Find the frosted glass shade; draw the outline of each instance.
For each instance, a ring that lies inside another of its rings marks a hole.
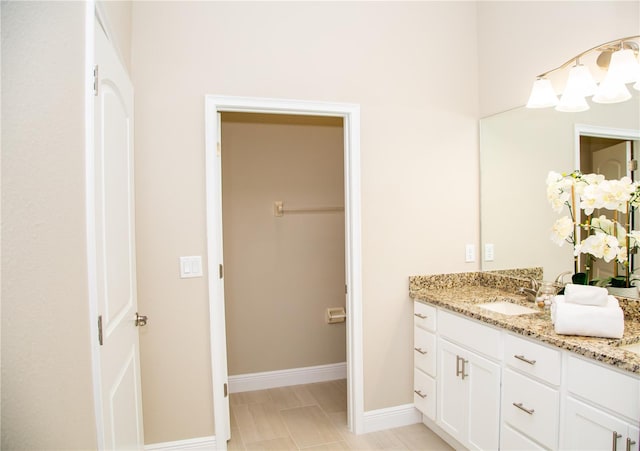
[[[607,75],[611,75],[625,84],[638,81],[640,74],[640,65],[636,59],[632,49],[625,49],[614,52],[611,56],[611,59]]]
[[[573,94],[576,93],[586,97],[594,95],[598,86],[588,68],[580,63],[571,68],[569,74],[565,92],[569,91]]]
[[[536,80],[533,85],[531,93],[527,104],[527,108],[544,108],[558,105],[558,99],[552,86],[550,80],[543,78]]]
[[[562,112],[579,112],[588,110],[590,108],[586,101],[584,96],[577,93],[565,92],[561,97],[559,103],[555,109]]]
[[[624,83],[617,77],[609,71],[599,86],[598,89],[592,99],[594,102],[606,104],[611,103],[616,103],[625,101],[631,98],[631,95]]]

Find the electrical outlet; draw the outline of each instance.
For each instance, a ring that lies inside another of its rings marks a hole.
[[[494,259],[494,245],[491,243],[485,243],[484,248],[484,261],[493,261]]]
[[[475,260],[475,246],[472,244],[467,244],[465,250],[465,261],[468,262],[474,262]]]

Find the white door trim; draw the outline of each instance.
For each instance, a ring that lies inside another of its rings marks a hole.
[[[346,281],[348,288],[346,299],[347,321],[347,360],[348,424],[351,431],[357,434],[364,432],[363,371],[362,288],[360,159],[360,105],[352,104],[206,95],[205,101],[206,202],[207,218],[207,247],[212,365],[213,402],[216,434],[218,447],[226,446],[219,433],[227,428],[225,406],[221,400],[223,396],[223,384],[215,381],[226,381],[226,364],[224,306],[222,295],[222,283],[218,275],[218,266],[222,261],[222,220],[221,201],[220,160],[217,156],[219,130],[218,114],[222,112],[248,112],[276,114],[316,115],[342,117],[344,121],[345,220],[345,233]]]

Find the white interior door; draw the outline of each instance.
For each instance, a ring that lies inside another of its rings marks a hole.
[[[95,258],[98,315],[101,332],[100,361],[100,380],[104,449],[141,449],[143,444],[142,402],[141,396],[137,310],[134,220],[133,139],[133,87],[113,48],[100,25],[96,23],[95,39],[98,76],[94,115],[95,147],[94,154]]]
[[[593,171],[598,174],[604,175],[607,180],[620,179],[628,174],[627,163],[630,159],[630,142],[627,141],[593,152],[592,157]],[[615,262],[606,263],[601,259],[594,259],[592,263],[593,272],[592,279],[603,279],[614,275]],[[610,219],[614,219],[614,213],[609,210],[601,209],[594,212],[594,217],[597,215],[604,215]],[[617,220],[624,225],[626,215],[618,212]]]

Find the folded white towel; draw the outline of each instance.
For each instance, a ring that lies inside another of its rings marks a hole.
[[[619,306],[618,301],[614,296],[607,296],[607,306],[595,306],[567,303],[565,296],[558,295],[553,300],[551,313],[555,331],[557,334],[587,336],[609,338],[622,338],[624,331],[624,315],[622,310]]]
[[[566,302],[568,303],[599,306],[603,306],[607,305],[608,292],[606,288],[594,286],[573,284],[566,284],[564,293]]]

